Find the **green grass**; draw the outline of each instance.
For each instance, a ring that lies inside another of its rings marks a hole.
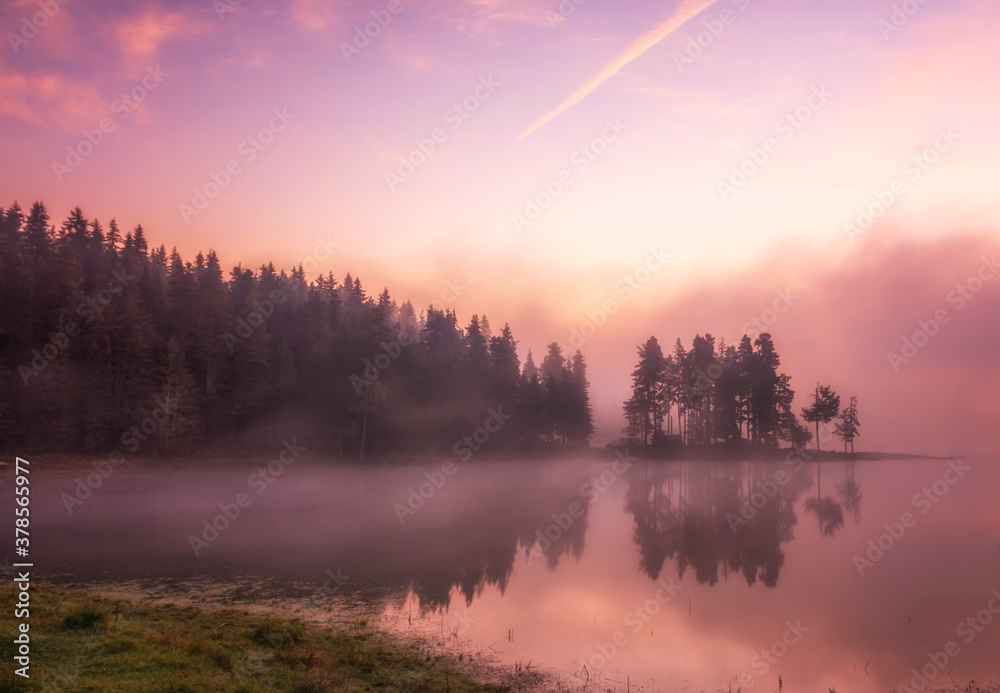
[[[83,693],[148,691],[154,693],[262,693],[276,691],[299,693],[380,691],[433,692],[504,691],[508,689],[477,685],[418,649],[390,643],[360,622],[338,630],[307,628],[300,622],[230,610],[226,611],[101,599],[78,591],[33,586],[31,593],[31,681],[13,675],[14,637],[0,640],[0,693],[20,691]],[[12,605],[15,591],[7,584],[0,589],[3,604]]]

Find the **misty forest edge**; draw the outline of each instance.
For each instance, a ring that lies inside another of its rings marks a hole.
[[[57,229],[42,202],[35,202],[26,215],[16,202],[0,212],[0,437],[6,450],[91,454],[111,450],[142,456],[234,453],[299,435],[310,440],[310,450],[359,460],[367,454],[420,453],[467,455],[483,449],[536,452],[586,447],[595,431],[583,353],[566,354],[558,342],[550,343],[539,367],[529,349],[522,367],[509,324],[495,335],[486,316],[474,315],[463,329],[454,310],[430,306],[418,314],[409,300],[397,305],[386,290],[374,298],[349,273],[341,283],[328,273],[308,282],[301,263],[288,274],[269,263],[255,270],[236,265],[226,281],[214,250],[187,262],[161,245],[151,251],[141,224],[123,236],[113,218],[106,228],[76,207]],[[791,409],[794,395],[769,332],[728,345],[708,334],[695,336],[688,350],[678,339],[668,355],[654,336],[639,347],[630,397],[623,405],[625,437],[608,446],[640,445],[661,456],[711,449],[778,450],[780,440],[803,449],[815,436]],[[841,410],[839,394],[818,383],[801,418],[815,425],[836,421],[835,434],[852,453],[860,428],[856,396]]]

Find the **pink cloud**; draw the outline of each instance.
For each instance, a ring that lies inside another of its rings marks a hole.
[[[120,21],[113,27],[112,31],[123,59],[125,69],[129,72],[135,72],[156,61],[160,49],[163,44],[173,38],[186,35],[199,35],[207,30],[207,21],[203,15],[181,11],[169,11],[153,5],[147,7],[142,14]]]
[[[960,306],[954,293],[1000,252],[996,234],[975,230],[919,239],[887,224],[873,229],[852,248],[842,241],[829,246],[787,243],[773,250],[769,259],[739,271],[684,267],[682,257],[663,272],[671,276],[652,281],[621,307],[580,346],[588,361],[594,408],[600,436],[615,437],[622,425],[621,402],[627,395],[636,346],[653,334],[670,350],[678,336],[688,348],[695,333],[709,333],[732,344],[747,330],[754,331],[753,319],[771,333],[797,394],[796,411],[805,404],[809,389],[818,381],[831,384],[843,397],[859,395],[863,419],[860,449],[936,454],[1000,450],[1000,408],[995,399],[995,384],[1000,382],[996,327],[1000,309],[1000,273]],[[526,271],[523,260],[495,261],[491,268],[465,269],[476,281],[458,304],[460,321],[467,322],[471,310],[487,313],[496,326],[509,321],[518,339],[522,361],[531,347],[537,359],[548,342],[570,343],[571,329],[579,327],[605,296],[589,295],[594,286],[605,286],[610,297],[614,274],[536,268]],[[949,318],[907,361],[894,369],[887,354],[896,352],[942,309]],[[774,311],[779,294],[794,296],[790,306]],[[587,290],[582,305],[577,296]]]
[[[30,123],[45,126],[54,124],[64,129],[70,129],[93,124],[106,114],[107,107],[96,88],[90,84],[85,84],[54,73],[48,72],[30,76],[11,72],[0,66],[0,115]]]
[[[293,0],[291,7],[292,17],[300,26],[308,30],[323,32],[335,25],[339,24],[343,16],[344,12],[336,2],[325,2],[321,0]]]
[[[525,25],[548,26],[549,20],[546,16],[546,12],[557,8],[558,3],[547,0],[467,0],[457,3],[437,3],[428,9],[430,15],[451,25],[457,33],[486,42],[491,45],[499,45],[501,35],[514,25]]]
[[[1000,449],[1000,433],[994,423],[1000,416],[993,390],[1000,377],[996,348],[996,323],[1000,310],[1000,274],[973,293],[979,283],[970,279],[992,264],[1000,249],[995,235],[966,231],[950,237],[915,240],[889,227],[873,229],[866,241],[839,257],[829,248],[793,248],[734,277],[713,277],[684,295],[634,319],[623,331],[638,335],[636,322],[647,323],[649,332],[672,344],[678,335],[687,345],[695,331],[709,331],[730,341],[739,338],[748,319],[775,319],[764,326],[773,333],[786,372],[792,375],[798,406],[805,404],[805,394],[816,380],[831,383],[844,396],[858,394],[865,417],[863,449],[939,454]],[[789,289],[800,297],[782,314],[765,313],[781,290]],[[957,287],[968,284],[970,298],[961,300]],[[916,343],[916,350],[903,351],[906,338]],[[907,362],[890,361],[889,353],[899,353]],[[632,360],[619,366],[621,379]],[[935,316],[945,316],[945,321],[934,326]],[[927,344],[915,333],[928,332]]]

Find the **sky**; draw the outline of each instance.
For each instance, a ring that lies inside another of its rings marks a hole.
[[[230,0],[146,3],[14,0],[0,9],[0,152],[0,203],[44,201],[57,222],[79,205],[88,217],[144,227],[152,244],[175,247],[187,258],[212,247],[226,265],[265,263],[359,276],[370,292],[386,287],[396,299],[455,308],[464,324],[474,311],[514,330],[521,358],[553,341],[582,349],[589,363],[599,442],[618,435],[637,345],[654,334],[666,345],[705,331],[733,343],[757,321],[772,333],[801,405],[817,380],[860,398],[863,448],[941,454],[1000,449],[1000,410],[990,391],[1000,376],[996,359],[999,282],[991,282],[1000,218],[993,172],[999,153],[1000,6],[985,0],[798,2],[790,0],[629,0],[487,0],[338,2]],[[921,344],[901,363],[905,338]]]

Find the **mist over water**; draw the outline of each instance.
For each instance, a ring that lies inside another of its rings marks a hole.
[[[51,471],[33,480],[35,560],[37,574],[57,582],[99,582],[195,577],[224,581],[238,575],[265,578],[309,589],[342,590],[392,615],[416,604],[409,617],[432,629],[447,613],[462,626],[455,647],[492,650],[504,663],[531,662],[573,683],[629,681],[645,690],[777,690],[778,674],[788,690],[886,690],[911,681],[911,669],[929,667],[951,641],[959,650],[931,680],[942,684],[994,673],[1000,638],[1000,599],[991,595],[1000,585],[995,489],[1000,481],[995,460],[787,463],[754,462],[616,463],[612,458],[478,462],[459,465],[452,475],[440,474],[441,464],[361,467],[298,462],[263,484],[252,463],[212,469],[123,466],[68,514],[64,494],[72,494],[79,472]]]

